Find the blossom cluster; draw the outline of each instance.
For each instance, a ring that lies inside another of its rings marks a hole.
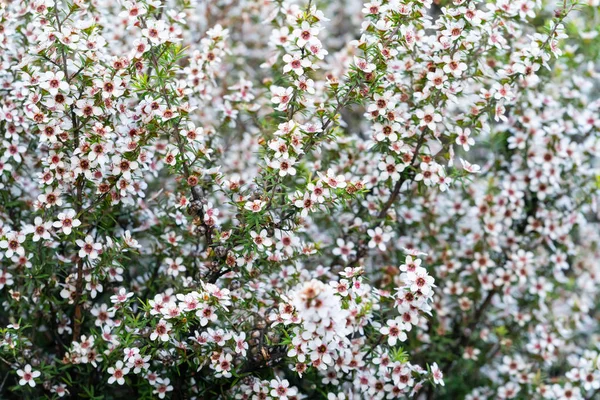
[[[599,192],[600,121],[598,0],[287,0],[196,2],[181,0],[25,0],[0,3],[0,302],[0,397],[29,398],[320,399],[592,399],[600,395],[600,265]]]

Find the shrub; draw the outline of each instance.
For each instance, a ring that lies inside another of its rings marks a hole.
[[[0,5],[0,294],[0,392],[4,398],[29,398],[324,399],[591,399],[600,394],[598,333],[600,266],[598,210],[600,135],[598,0],[548,2],[528,0],[384,0],[362,1],[288,0],[194,2],[146,0],[10,0]]]

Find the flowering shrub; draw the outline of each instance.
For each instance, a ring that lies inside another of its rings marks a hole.
[[[4,398],[314,399],[591,399],[600,397],[600,235],[597,204],[600,182],[599,1],[485,0],[382,0],[364,1],[286,0],[192,2],[188,0],[11,0],[0,3],[0,301],[0,392]]]

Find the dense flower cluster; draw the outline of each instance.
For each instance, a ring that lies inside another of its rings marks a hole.
[[[2,398],[319,399],[519,399],[588,400],[600,396],[600,237],[598,199],[600,187],[599,0],[255,0],[192,2],[185,0],[8,0],[0,3],[0,302],[0,393]]]

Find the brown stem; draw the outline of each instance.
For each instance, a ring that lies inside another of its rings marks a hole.
[[[74,316],[74,325],[72,341],[76,341],[79,337],[81,329],[82,319],[82,308],[81,299],[83,288],[83,259],[78,259],[77,264],[76,291],[74,301],[75,305]],[[83,200],[83,190],[85,182],[82,176],[78,176],[76,186],[75,210],[78,216],[81,213]],[[74,147],[76,150],[79,146],[79,127],[77,122],[77,118],[71,104],[71,121],[74,128]],[[69,78],[66,54],[64,48],[61,49],[62,63],[62,67],[65,77],[69,82],[77,76],[82,69],[76,72]],[[58,9],[58,5],[54,5],[54,13],[58,31],[61,32],[62,28],[62,24],[60,20]]]
[[[409,177],[413,180],[415,175],[410,173],[410,171],[405,174],[402,174],[401,178],[397,181],[395,185],[392,193],[388,199],[384,206],[380,211],[377,217],[378,220],[382,219],[386,214],[387,212],[395,202],[400,192],[400,190],[405,181],[407,181]],[[426,130],[423,130],[420,137],[416,147],[412,158],[410,164],[411,168],[413,166],[419,154],[420,149],[425,142],[425,138]]]
[[[74,321],[74,326],[72,340],[74,342],[79,338],[81,329],[82,320],[82,316],[81,303],[80,303],[83,286],[83,282],[82,278],[83,274],[83,261],[84,260],[80,259],[77,264],[76,296],[74,302],[75,302]]]
[[[82,320],[82,309],[81,299],[83,288],[83,258],[80,258],[77,262],[76,294],[75,298],[74,325],[72,341],[74,342],[79,339],[80,335]],[[80,214],[82,208],[83,186],[84,181],[81,176],[77,179],[76,198],[76,202],[75,206],[77,214]]]

